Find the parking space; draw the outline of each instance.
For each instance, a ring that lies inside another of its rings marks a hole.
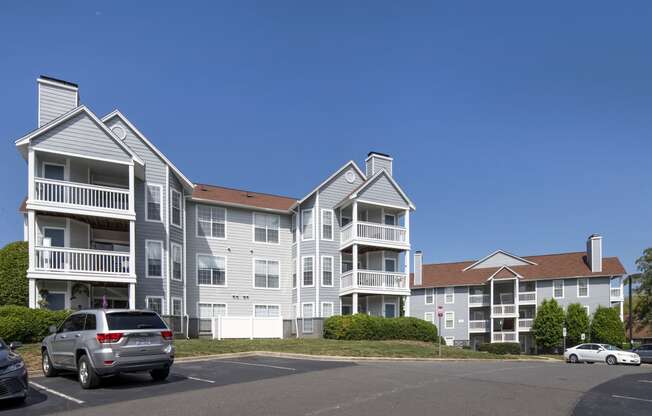
[[[617,378],[610,380],[595,387],[585,394],[578,403],[573,414],[575,416],[610,415],[618,416],[633,415],[648,415],[652,414],[652,366],[650,366],[650,373],[639,373],[623,375]]]

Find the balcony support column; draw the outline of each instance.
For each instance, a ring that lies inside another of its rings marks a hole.
[[[358,205],[357,200],[354,200],[352,206],[352,238],[355,239],[358,237]]]
[[[352,314],[354,315],[358,313],[358,293],[356,292],[355,291],[352,295]]]
[[[28,295],[29,301],[29,305],[28,303],[29,308],[35,309],[37,306],[37,295],[36,280],[34,279],[28,279],[29,291]]]
[[[352,283],[354,288],[358,288],[358,274],[357,276],[358,270],[358,244],[354,243],[352,247]]]
[[[135,241],[135,222],[136,221],[132,220],[128,223],[130,224],[129,235],[129,242],[130,240],[129,249],[130,256],[129,259],[129,274],[132,276],[136,276],[136,270],[135,263],[136,255],[135,250],[136,252]]]
[[[135,212],[135,188],[134,171],[134,167],[133,163],[129,165],[129,204],[128,208],[131,213]]]
[[[515,284],[514,293],[515,293],[514,300],[516,317],[515,320],[515,329],[517,341],[518,341],[519,337],[518,338],[519,330],[520,306],[519,305],[519,280],[517,276],[515,280]]]
[[[489,301],[490,309],[490,319],[489,323],[490,329],[490,342],[494,342],[493,333],[493,321],[494,293],[494,279],[492,278],[490,282],[490,303]]]
[[[135,283],[129,283],[129,289],[128,287],[129,295],[129,309],[136,309],[135,287]]]
[[[36,235],[35,228],[36,230],[35,217],[35,212],[31,208],[28,212],[28,270],[32,272],[35,268],[36,261],[35,253]]]

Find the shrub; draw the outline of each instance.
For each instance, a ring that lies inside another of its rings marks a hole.
[[[504,342],[502,343],[485,343],[481,344],[478,348],[479,351],[484,351],[495,354],[504,355],[506,354],[519,355],[521,352],[520,344],[515,342]]]
[[[541,348],[545,351],[550,351],[561,344],[563,337],[563,327],[565,318],[564,311],[553,298],[548,300],[544,300],[538,309],[534,320],[532,330],[537,346]]]
[[[432,323],[416,318],[409,317],[389,318],[375,317],[363,314],[355,314],[357,315],[335,316],[331,317],[325,320],[324,325],[324,338],[343,340],[414,340],[430,342],[436,342],[438,338],[436,328]]]
[[[43,338],[49,334],[49,326],[53,325],[58,326],[70,313],[70,311],[52,311],[45,309],[32,309],[20,306],[2,306],[0,309],[0,337],[7,342],[19,341],[26,343],[41,342]]]
[[[0,249],[0,305],[14,305],[27,306],[28,300],[28,282],[26,276],[26,271],[28,267],[28,246],[27,242],[21,241],[10,243]]]
[[[625,341],[625,331],[623,322],[620,319],[619,311],[614,308],[598,307],[593,317],[590,328],[591,338],[591,342],[612,344],[618,346],[622,345]]]
[[[589,333],[589,318],[584,307],[580,303],[569,304],[567,309],[565,323],[567,330],[567,336],[566,345],[571,346],[577,345],[583,342],[580,335],[583,333],[588,337]]]

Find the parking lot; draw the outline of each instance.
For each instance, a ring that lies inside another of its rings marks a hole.
[[[54,378],[34,377],[29,399],[25,405],[5,405],[0,415],[42,415],[63,412],[73,415],[141,414],[199,415],[203,414],[276,415],[327,415],[331,414],[358,415],[429,414],[436,412],[461,415],[620,415],[643,415],[652,413],[652,367],[614,367],[603,365],[570,365],[559,362],[494,361],[451,361],[437,362],[393,361],[347,362],[304,360],[264,357],[239,358],[176,363],[167,382],[153,383],[147,375],[125,375],[107,380],[97,390],[82,390],[73,375]]]

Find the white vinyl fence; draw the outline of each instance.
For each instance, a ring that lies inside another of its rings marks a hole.
[[[281,317],[252,317],[220,316],[212,318],[212,335],[213,339],[229,339],[238,338],[243,339],[266,338],[283,338],[283,321]]]

